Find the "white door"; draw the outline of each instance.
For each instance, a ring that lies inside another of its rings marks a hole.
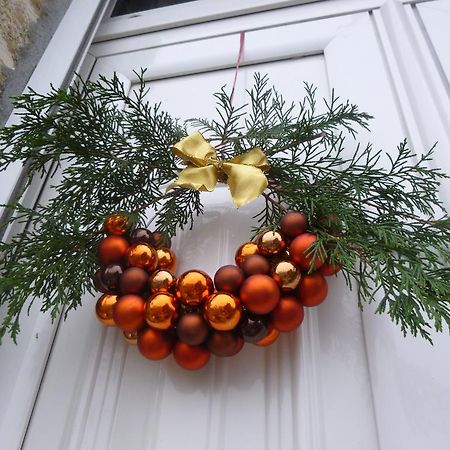
[[[341,278],[331,280],[328,300],[316,309],[309,310],[300,331],[282,336],[274,346],[265,349],[248,346],[238,355],[229,359],[213,358],[204,370],[192,373],[181,370],[171,358],[160,363],[145,360],[134,347],[127,346],[118,330],[102,328],[92,311],[96,299],[85,298],[83,307],[58,324],[44,372],[23,441],[23,448],[32,450],[71,449],[219,449],[346,450],[447,448],[450,437],[450,337],[437,335],[435,348],[412,338],[404,340],[398,328],[385,319],[374,315],[370,307],[361,315],[354,293],[349,292]],[[419,153],[437,137],[443,143],[438,157],[450,168],[443,149],[449,142],[448,125],[443,121],[450,105],[440,67],[426,69],[440,76],[440,86],[410,84],[425,77],[416,54],[407,61],[419,73],[407,74],[397,47],[402,47],[403,32],[419,24],[412,6],[372,1],[335,0],[228,18],[208,23],[139,34],[123,19],[115,19],[101,29],[84,66],[91,78],[118,72],[131,91],[137,81],[133,70],[148,66],[147,77],[152,86],[149,102],[162,101],[166,110],[182,119],[216,115],[212,95],[223,85],[232,83],[239,44],[239,31],[247,30],[243,66],[239,72],[235,100],[236,106],[245,102],[245,90],[252,86],[254,72],[266,73],[287,99],[296,100],[302,96],[302,80],[315,84],[320,97],[329,98],[332,88],[375,116],[370,137],[364,132],[359,137],[389,151],[407,135]],[[253,215],[259,208],[258,200],[236,212],[225,189],[218,189],[212,194],[204,194],[205,215],[197,220],[193,231],[180,233],[173,242],[180,262],[178,272],[197,267],[213,274],[220,265],[231,263],[235,248],[249,238]],[[430,92],[439,98],[439,104],[420,112],[418,102]],[[149,13],[138,18],[143,31],[150,30],[155,16]],[[428,42],[422,33],[414,37],[420,43]],[[405,21],[396,29],[397,20]]]

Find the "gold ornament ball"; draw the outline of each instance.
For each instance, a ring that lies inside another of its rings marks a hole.
[[[156,271],[150,276],[149,283],[150,290],[152,294],[159,292],[173,292],[175,288],[176,284],[176,278],[170,271],[161,269]]]
[[[131,345],[137,345],[137,341],[138,333],[137,331],[133,331],[127,332],[129,331],[124,331],[123,334],[126,341]]]
[[[95,308],[97,317],[100,322],[105,325],[110,326],[116,326],[113,317],[113,308],[116,302],[118,297],[115,295],[105,294],[100,297],[96,303],[96,307]]]
[[[166,293],[157,293],[148,299],[146,306],[145,319],[148,325],[149,325],[153,328],[161,330],[166,330],[173,327],[178,316],[177,305],[177,301],[173,295]]]
[[[158,262],[158,258],[156,250],[151,246],[147,244],[142,243],[138,243],[130,246],[128,250],[127,257],[128,266],[137,267],[148,271],[152,271],[156,269]]]
[[[158,265],[159,269],[164,269],[172,271],[174,271],[176,266],[176,257],[174,253],[171,249],[167,248],[159,248],[161,249],[157,249]]]
[[[124,215],[118,214],[114,214],[107,217],[104,222],[104,230],[106,234],[120,236],[125,234],[129,231],[130,227],[130,222],[128,217]]]
[[[286,242],[280,232],[276,231],[265,231],[260,234],[257,239],[257,244],[259,253],[266,255],[275,255],[283,251],[286,247]]]
[[[191,270],[181,275],[177,281],[176,296],[183,304],[190,306],[197,306],[205,302],[213,292],[213,283],[211,278],[204,272],[197,270]]]
[[[252,255],[258,254],[258,247],[256,243],[252,242],[248,242],[241,245],[236,252],[235,257],[235,259],[236,265],[240,267],[245,259],[246,258]]]
[[[272,272],[272,276],[279,286],[280,286],[281,290],[286,292],[296,289],[301,279],[301,273],[299,269],[290,261],[278,261],[274,266]]]
[[[215,293],[207,301],[205,305],[205,317],[211,326],[215,329],[221,331],[226,331],[234,329],[238,324],[241,318],[242,312],[242,308],[239,299],[233,295],[228,293]]]

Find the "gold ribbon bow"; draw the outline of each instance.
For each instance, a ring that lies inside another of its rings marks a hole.
[[[177,186],[202,191],[213,191],[222,172],[227,175],[227,182],[234,204],[238,208],[254,200],[264,191],[268,184],[268,180],[264,174],[270,167],[265,155],[261,149],[256,147],[241,155],[235,157],[228,161],[222,161],[218,159],[214,148],[204,138],[200,132],[195,132],[173,145],[172,152],[190,165],[186,169],[182,170],[175,182],[169,186],[167,190],[171,189]]]

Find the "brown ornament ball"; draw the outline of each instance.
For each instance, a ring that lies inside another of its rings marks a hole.
[[[281,231],[285,236],[292,239],[303,233],[305,233],[309,225],[307,216],[301,212],[289,212],[282,217],[280,225]]]
[[[240,291],[240,298],[246,309],[256,314],[266,314],[272,311],[278,303],[280,298],[280,290],[276,282],[270,277],[266,275],[253,275],[246,279]]]
[[[155,231],[153,232],[154,246],[157,248],[163,248],[163,247],[167,248],[171,248],[171,240],[167,234],[163,232],[159,231]]]
[[[260,234],[257,239],[258,252],[264,255],[275,255],[281,253],[286,247],[286,242],[280,232],[276,231],[272,231],[268,230],[270,231],[265,231]]]
[[[209,275],[202,271],[198,270],[192,270],[182,274],[177,281],[176,296],[183,304],[190,306],[197,306],[205,302],[213,292],[213,283]]]
[[[125,339],[128,343],[129,344],[133,345],[137,345],[138,332],[137,331],[133,331],[129,332],[125,331],[123,333]]]
[[[108,293],[109,291],[108,287],[103,283],[102,276],[102,269],[100,269],[95,272],[93,279],[94,286],[97,290],[98,291],[104,293]]]
[[[230,331],[214,331],[211,335],[208,341],[207,346],[211,353],[216,356],[223,357],[227,357],[235,355],[240,349],[240,344],[239,337],[234,333]]]
[[[144,228],[136,228],[130,234],[129,242],[132,244],[142,243],[154,246],[154,241],[153,234],[148,230]]]
[[[296,297],[291,295],[289,296],[285,296],[281,298],[279,303],[275,309],[271,312],[271,323],[275,329],[281,332],[288,332],[293,330],[300,326],[304,318],[304,309],[302,305]]]
[[[236,252],[235,256],[235,260],[236,264],[240,267],[245,259],[246,258],[250,256],[258,253],[258,247],[256,243],[252,242],[248,242],[241,245]]]
[[[283,260],[276,263],[273,267],[272,272],[272,276],[279,286],[283,292],[292,291],[297,288],[301,278],[301,272],[291,261]]]
[[[270,270],[270,263],[264,256],[258,255],[251,255],[244,260],[241,267],[247,277],[248,276],[259,274],[269,274]]]
[[[342,265],[338,264],[337,263],[333,264],[329,262],[325,262],[318,270],[318,272],[325,276],[331,276],[336,274],[342,269]]]
[[[114,326],[116,325],[113,318],[113,310],[118,298],[116,295],[106,294],[100,297],[96,303],[95,312],[96,310],[96,315],[99,321],[103,324],[109,326]]]
[[[328,290],[327,282],[322,274],[318,272],[314,272],[307,275],[303,275],[298,287],[297,293],[301,303],[305,306],[310,307],[316,306],[323,302],[327,296]]]
[[[156,271],[150,276],[149,281],[149,285],[151,293],[164,292],[173,292],[175,288],[176,284],[176,279],[174,275],[170,271],[161,269]]]
[[[145,323],[145,302],[143,298],[139,296],[131,294],[127,294],[118,298],[118,300],[115,304],[113,310],[113,317],[116,325],[123,330],[130,332],[142,328]]]
[[[120,279],[123,273],[123,270],[121,266],[117,264],[111,264],[103,269],[101,276],[103,282],[110,292],[118,291]]]
[[[176,258],[175,254],[171,249],[167,248],[158,248],[157,251],[158,263],[158,267],[161,269],[165,269],[170,271],[174,271],[176,267]]]
[[[106,234],[120,236],[126,234],[129,230],[131,225],[128,217],[124,215],[118,214],[114,214],[107,217],[104,222],[104,230]]]
[[[155,248],[147,244],[138,243],[130,246],[127,255],[127,262],[129,266],[137,267],[145,270],[150,272],[156,269],[158,262],[157,252],[156,252]]]
[[[218,269],[214,277],[214,284],[217,290],[217,291],[233,293],[238,293],[243,282],[245,278],[243,271],[239,267],[232,265],[227,265]]]
[[[242,312],[242,308],[239,299],[235,296],[229,293],[218,293],[212,294],[206,302],[204,310],[205,317],[209,323],[215,330],[226,331],[234,329],[238,324],[241,318]]]
[[[166,358],[171,353],[174,343],[173,335],[167,332],[158,330],[151,328],[146,328],[138,333],[137,345],[140,352],[146,358],[153,360],[160,360]]]
[[[176,361],[181,367],[187,370],[197,370],[205,366],[209,360],[210,356],[210,351],[206,347],[202,346],[192,346],[182,341],[178,341],[175,346],[173,350],[173,354]]]
[[[103,265],[108,265],[122,261],[126,255],[129,247],[128,242],[124,237],[111,235],[101,240],[98,245],[97,254],[100,261]]]
[[[178,314],[177,301],[175,297],[168,293],[156,293],[148,300],[146,306],[145,319],[148,325],[154,328],[162,330],[166,330],[174,327]]]
[[[120,290],[122,294],[138,294],[143,292],[146,288],[148,283],[149,277],[146,271],[140,268],[134,267],[130,267],[124,271],[120,279]]]
[[[254,344],[264,338],[268,334],[268,330],[266,322],[262,317],[250,317],[247,313],[244,318],[239,327],[241,333],[245,342],[253,343]]]
[[[317,241],[317,236],[312,233],[303,233],[295,238],[291,243],[289,248],[290,256],[291,260],[298,265],[304,270],[309,271],[311,267],[315,270],[319,269],[323,265],[324,261],[324,255],[318,254],[312,263],[313,257],[313,250],[309,247]]]
[[[269,328],[269,330],[267,336],[262,339],[255,344],[255,345],[260,346],[268,346],[274,343],[278,338],[280,333],[273,326]]]
[[[209,330],[207,323],[201,314],[193,313],[189,313],[182,316],[179,320],[177,324],[177,333],[180,340],[192,346],[203,344],[206,340],[208,336]]]

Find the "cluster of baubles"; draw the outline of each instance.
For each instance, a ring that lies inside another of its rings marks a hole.
[[[312,255],[311,246],[318,238],[308,231],[308,221],[303,213],[289,212],[282,219],[279,229],[263,231],[254,242],[247,242],[240,246],[235,255],[236,265],[222,266],[216,273],[213,280],[202,270],[189,270],[176,279],[174,273],[176,258],[170,247],[170,240],[160,233],[140,228],[130,230],[126,216],[118,214],[107,217],[104,226],[106,237],[98,244],[98,258],[102,267],[95,273],[94,284],[104,294],[96,303],[96,315],[103,324],[120,327],[129,343],[136,344],[140,352],[148,359],[159,360],[172,354],[181,367],[191,370],[199,369],[207,363],[211,354],[221,357],[232,356],[238,353],[246,342],[261,346],[271,345],[282,332],[289,332],[300,326],[304,317],[304,308],[318,305],[325,299],[328,289],[325,277],[339,272],[340,267],[329,262],[326,255],[318,254]]]

